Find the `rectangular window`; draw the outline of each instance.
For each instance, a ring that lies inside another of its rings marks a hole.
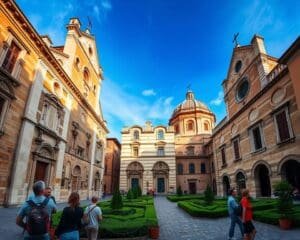
[[[183,173],[183,165],[182,164],[178,164],[177,167],[177,173],[178,175],[182,175]]]
[[[76,150],[76,155],[82,158],[84,158],[84,148],[83,148],[79,146],[78,146]]]
[[[164,156],[165,155],[164,148],[165,147],[159,147],[158,150],[158,156]]]
[[[221,151],[222,165],[226,165],[226,160],[225,147],[223,147],[222,146]]]
[[[239,141],[240,140],[236,139],[234,141],[233,139],[233,144],[234,156],[235,160],[239,160],[240,158],[239,142]]]
[[[262,149],[263,149],[264,145],[263,144],[262,133],[261,129],[261,125],[259,125],[261,124],[257,125],[250,130],[252,132],[250,132],[252,144],[252,150],[254,151],[258,151]]]
[[[291,138],[292,132],[291,134],[291,129],[290,129],[287,116],[287,112],[286,109],[280,112],[275,114],[275,117],[277,129],[277,142],[283,142]]]
[[[194,174],[195,172],[195,164],[191,163],[190,165],[189,163],[189,172],[190,174]]]
[[[205,163],[201,163],[201,174],[205,174],[206,172],[206,167]]]
[[[1,120],[3,113],[4,115],[3,110],[4,112],[5,99],[0,96],[0,120]]]
[[[133,147],[133,156],[136,157],[139,155],[139,151],[138,147]]]
[[[12,41],[10,46],[7,51],[5,58],[2,64],[2,66],[7,72],[12,73],[14,67],[20,52],[21,52],[21,49]]]

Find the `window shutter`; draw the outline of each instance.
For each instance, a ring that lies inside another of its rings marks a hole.
[[[239,144],[238,140],[236,140],[233,142],[234,148],[235,160],[240,159]]]
[[[4,69],[5,69],[10,73],[12,73],[14,66],[17,60],[19,54],[21,50],[14,42],[12,42],[7,52],[6,56],[2,65]]]
[[[290,135],[287,120],[286,116],[286,112],[284,111],[283,111],[276,115],[276,119],[277,123],[278,131],[280,142],[281,142],[290,138]]]

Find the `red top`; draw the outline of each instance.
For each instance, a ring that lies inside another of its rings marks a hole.
[[[243,197],[241,201],[241,204],[244,209],[245,206],[246,210],[245,217],[245,221],[251,221],[253,218],[252,207],[249,201],[246,197]]]

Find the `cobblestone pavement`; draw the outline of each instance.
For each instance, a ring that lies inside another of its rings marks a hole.
[[[169,201],[164,196],[159,196],[155,198],[155,205],[160,228],[160,240],[182,240],[224,240],[228,239],[228,232],[230,223],[228,218],[213,219],[197,218],[192,217],[181,209],[177,207],[177,204]],[[300,228],[287,231],[280,230],[279,227],[258,222],[253,222],[257,230],[257,234],[255,240],[300,240]],[[238,226],[235,227],[235,237],[241,240]]]
[[[0,208],[0,240],[19,240],[23,239],[22,230],[22,229],[15,224],[15,221],[17,213],[19,208],[13,207],[15,208]],[[57,204],[58,209],[62,210],[67,204],[65,203],[61,203]],[[85,200],[81,201],[81,205],[86,205],[90,201]]]

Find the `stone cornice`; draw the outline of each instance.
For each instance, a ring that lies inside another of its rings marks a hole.
[[[84,107],[86,107],[92,114],[94,118],[101,126],[107,134],[109,132],[103,120],[100,119],[98,115],[87,101],[80,91],[72,81],[66,73],[60,64],[46,44],[39,35],[26,17],[15,2],[16,1],[10,0],[2,0],[6,7],[9,11],[15,20],[19,23],[22,28],[28,35],[31,40],[35,45],[39,51],[42,55],[42,59],[46,60],[56,71],[66,84],[73,92],[77,97]]]

